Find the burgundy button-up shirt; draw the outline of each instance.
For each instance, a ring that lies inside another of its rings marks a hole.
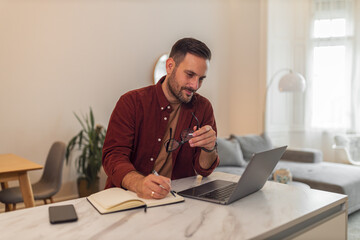
[[[135,170],[146,176],[152,172],[154,165],[161,148],[169,116],[173,110],[165,96],[161,86],[164,79],[163,77],[157,84],[143,88],[131,91],[121,96],[115,107],[110,119],[103,148],[103,155],[102,159],[103,167],[108,177],[105,188],[115,187],[121,187],[121,183],[126,174]],[[197,124],[196,120],[192,117],[192,111],[200,122],[200,126],[209,125],[216,131],[216,125],[212,107],[210,102],[205,98],[196,93],[188,104],[182,104],[174,138],[181,141],[180,134],[184,129],[193,128]],[[177,179],[198,174],[205,176],[209,175],[219,163],[219,157],[209,169],[202,169],[199,163],[201,148],[191,148],[188,143],[181,145],[178,149],[172,152],[172,179]]]

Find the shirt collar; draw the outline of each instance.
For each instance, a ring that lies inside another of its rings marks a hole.
[[[166,110],[170,110],[171,108],[171,106],[169,102],[165,96],[165,95],[162,89],[162,84],[164,81],[166,76],[164,76],[157,82],[156,87],[156,92],[158,99],[161,111]]]

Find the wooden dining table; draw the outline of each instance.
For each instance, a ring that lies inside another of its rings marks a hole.
[[[19,181],[19,186],[21,190],[24,202],[26,208],[35,206],[35,203],[31,183],[28,175],[28,171],[41,169],[44,167],[41,165],[33,162],[29,160],[14,154],[0,154],[0,180],[2,187],[7,187],[7,182],[12,181]]]

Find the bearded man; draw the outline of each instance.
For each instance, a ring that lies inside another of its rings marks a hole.
[[[108,177],[105,188],[120,187],[136,192],[139,197],[159,199],[166,197],[171,189],[171,179],[177,179],[196,175],[209,176],[219,163],[216,147],[216,124],[211,103],[204,97],[196,93],[205,80],[211,57],[211,51],[204,43],[193,38],[184,38],[177,41],[173,46],[166,62],[166,68],[167,74],[155,85],[131,91],[121,96],[111,116],[104,144],[102,161],[104,169]]]

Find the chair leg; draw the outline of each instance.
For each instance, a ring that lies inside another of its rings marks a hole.
[[[9,184],[6,182],[2,182],[1,185],[1,189],[5,189],[9,187]]]
[[[16,210],[16,203],[13,203],[12,206],[12,210]]]
[[[8,212],[12,210],[12,205],[10,204],[5,204],[5,212]]]
[[[12,205],[10,204],[5,204],[5,210],[6,212],[11,211],[12,211]],[[3,189],[3,190],[8,188],[8,182],[1,182],[1,189]]]
[[[51,203],[54,203],[54,201],[52,197],[49,198]]]

